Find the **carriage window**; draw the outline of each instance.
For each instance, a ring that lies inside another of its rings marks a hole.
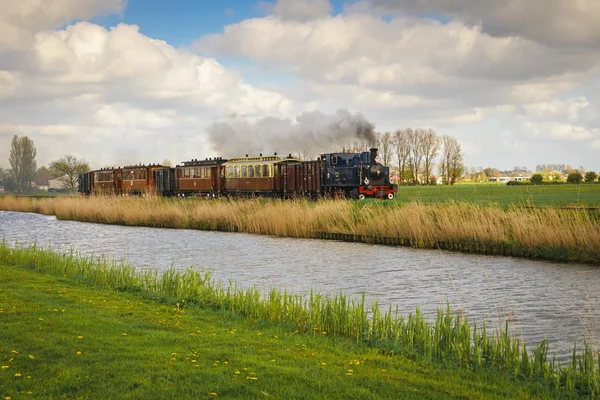
[[[262,166],[258,165],[256,166],[255,167],[255,176],[257,177],[261,177],[262,175]]]
[[[263,165],[263,172],[262,176],[265,177],[269,177],[270,175],[270,170],[269,165]]]
[[[254,177],[254,167],[252,166],[248,166],[248,177]]]
[[[332,165],[337,165],[338,163],[338,157],[336,156],[332,156]]]
[[[229,178],[233,178],[234,176],[234,167],[231,167],[231,166],[227,168],[227,177]]]
[[[241,176],[242,178],[246,178],[247,176],[247,168],[246,166],[242,166],[241,169]]]
[[[240,168],[241,167],[237,166],[235,168],[235,177],[238,178],[240,177]]]
[[[209,167],[205,167],[204,170],[204,178],[209,179],[210,179],[211,176],[211,172]]]

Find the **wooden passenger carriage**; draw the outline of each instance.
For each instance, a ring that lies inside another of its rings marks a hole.
[[[184,162],[176,167],[175,171],[177,184],[176,189],[179,193],[187,195],[196,194],[202,194],[215,195],[223,191],[225,178],[222,166],[228,160],[219,157],[202,160],[193,160]]]
[[[286,157],[276,155],[270,156],[247,157],[231,159],[227,162],[223,164],[226,192],[232,194],[245,194],[249,195],[256,194],[280,196],[283,192],[283,181],[282,177],[285,172],[285,166],[291,164],[296,164],[301,163],[299,159],[290,156]]]
[[[169,168],[158,164],[151,164],[149,165],[136,165],[124,167],[120,170],[117,170],[117,175],[116,188],[117,193],[130,194],[139,194],[156,190],[155,189],[155,171]]]

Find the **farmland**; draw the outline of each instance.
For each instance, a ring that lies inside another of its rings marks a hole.
[[[458,184],[451,186],[400,186],[398,190],[397,201],[404,203],[414,201],[429,203],[453,201],[460,202],[488,203],[503,206],[515,205],[536,206],[550,205],[555,206],[568,206],[577,205],[585,207],[600,207],[600,184],[592,184],[570,185],[566,184],[546,185],[525,185],[509,186],[505,184]]]

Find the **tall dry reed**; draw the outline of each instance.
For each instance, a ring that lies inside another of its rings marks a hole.
[[[373,237],[408,238],[414,245],[428,246],[437,241],[454,243],[475,242],[484,244],[513,246],[529,249],[540,257],[600,263],[600,225],[597,214],[578,209],[564,210],[546,207],[532,209],[516,206],[506,209],[491,205],[480,205],[466,202],[426,204],[416,202],[403,204],[378,202],[366,203],[327,200],[315,201],[286,201],[261,199],[245,200],[218,199],[214,200],[172,199],[153,196],[141,197],[70,197],[31,199],[31,198],[0,197],[0,210],[36,212],[79,221],[137,226],[234,231],[268,235],[311,238],[322,232],[362,235]]]

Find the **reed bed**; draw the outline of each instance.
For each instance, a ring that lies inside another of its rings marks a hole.
[[[316,201],[285,201],[264,199],[238,200],[221,199],[204,201],[169,199],[154,196],[138,197],[66,197],[45,199],[19,198],[4,196],[0,198],[0,210],[22,211],[55,215],[59,218],[99,223],[171,228],[215,230],[307,238],[324,237],[323,233],[352,235],[346,239],[376,243],[388,243],[381,238],[401,238],[414,247],[436,247],[497,254],[489,251],[488,246],[500,246],[516,249],[509,254],[564,261],[574,261],[600,264],[600,223],[598,213],[583,209],[529,208],[514,205],[508,208],[463,202],[426,204],[415,202],[411,203],[379,202],[364,203],[328,200]]]
[[[83,278],[94,284],[119,290],[127,290],[158,297],[166,301],[177,301],[177,308],[193,304],[241,314],[251,319],[283,324],[303,335],[339,335],[357,342],[364,342],[390,353],[408,354],[434,361],[451,362],[461,368],[474,369],[489,368],[499,370],[514,379],[542,383],[554,390],[592,397],[600,396],[600,357],[591,344],[585,341],[579,350],[574,346],[571,360],[568,364],[562,365],[548,359],[549,344],[544,340],[529,351],[519,339],[509,333],[508,326],[490,332],[485,324],[470,323],[461,313],[453,313],[449,306],[439,309],[435,321],[428,321],[418,309],[406,318],[390,307],[387,311],[381,311],[376,302],[370,306],[372,316],[368,316],[364,295],[361,300],[350,299],[343,294],[333,296],[324,296],[315,292],[303,296],[273,289],[265,295],[254,288],[243,289],[230,282],[228,286],[214,281],[208,272],[191,268],[186,271],[171,269],[161,274],[155,270],[136,272],[135,268],[122,262],[118,263],[103,257],[85,257],[73,251],[61,254],[48,249],[32,246],[27,248],[9,247],[3,240],[0,244],[0,264],[14,265],[76,278]]]

